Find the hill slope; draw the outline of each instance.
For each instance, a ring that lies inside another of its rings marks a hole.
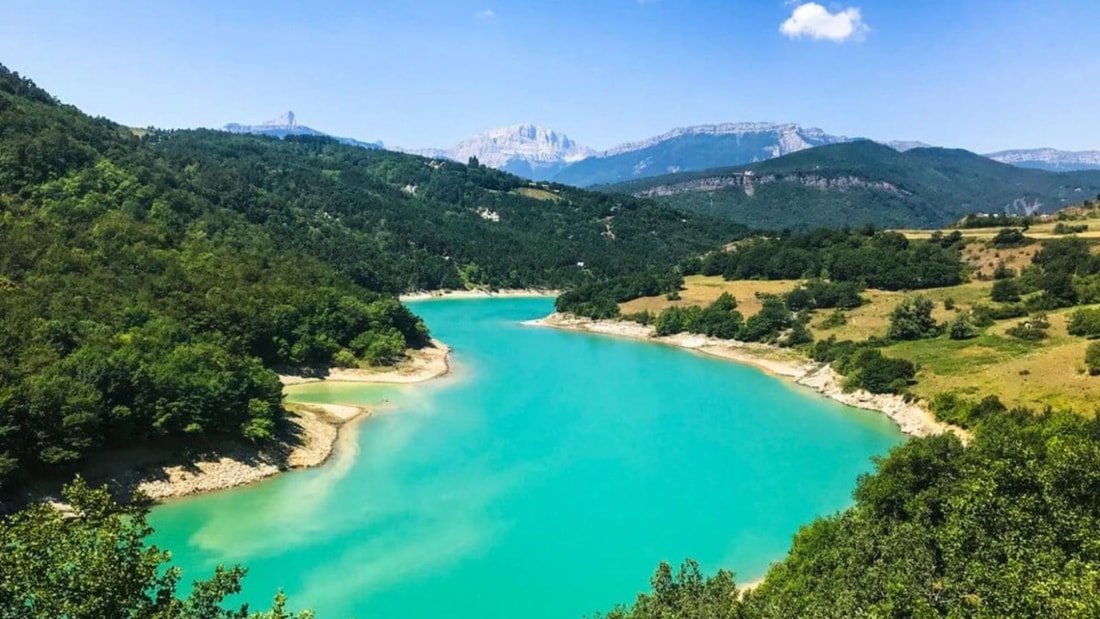
[[[819,147],[747,166],[669,175],[611,186],[605,190],[655,198],[667,205],[765,228],[839,226],[869,223],[893,227],[933,227],[948,224],[971,212],[1046,213],[1095,195],[1100,191],[1100,172],[1057,173],[1014,167],[966,151],[937,148],[917,148],[902,152],[874,142],[860,141]]]
[[[115,446],[178,446],[219,439],[265,442],[278,432],[284,417],[281,388],[272,366],[387,365],[428,340],[425,326],[392,295],[402,290],[472,285],[553,287],[671,264],[736,236],[738,226],[672,211],[648,201],[552,186],[534,187],[522,179],[492,170],[343,145],[328,137],[289,135],[285,139],[211,131],[150,131],[142,137],[106,119],[92,119],[0,65],[0,297],[0,499],[27,478],[65,472]]]
[[[680,128],[640,142],[625,144],[570,165],[553,178],[557,182],[583,187],[621,182],[671,173],[747,164],[776,157],[820,145],[847,141],[846,137],[829,135],[817,128],[806,128],[793,124],[755,123],[727,123]]]

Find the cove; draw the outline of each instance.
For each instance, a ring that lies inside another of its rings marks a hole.
[[[660,345],[519,325],[553,310],[551,299],[433,300],[411,304],[438,337],[454,349],[450,376],[412,386],[306,385],[287,391],[290,399],[309,402],[344,402],[378,406],[380,411],[347,431],[335,456],[325,467],[289,473],[258,485],[165,503],[152,511],[153,542],[173,552],[173,563],[184,570],[184,581],[209,575],[217,564],[246,564],[245,600],[265,608],[278,587],[286,592],[294,608],[314,608],[319,618],[522,617],[575,618],[631,600],[646,584],[658,562],[694,557],[708,574],[721,566],[734,570],[740,583],[762,577],[769,564],[783,557],[798,526],[847,506],[858,474],[871,470],[871,459],[904,439],[894,425],[880,414],[843,406],[753,368]]]

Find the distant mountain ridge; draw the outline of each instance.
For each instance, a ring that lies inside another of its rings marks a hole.
[[[680,127],[650,138],[621,144],[600,152],[580,144],[562,132],[531,123],[498,127],[463,140],[450,148],[390,148],[396,151],[464,163],[474,156],[481,164],[532,180],[547,180],[580,187],[617,184],[662,175],[752,164],[816,147],[865,139],[831,134],[819,128],[790,123],[756,122],[730,122]],[[1059,172],[1068,171],[1100,170],[1100,151],[1065,151],[1049,148],[1007,150],[985,154],[989,159],[1019,167]],[[342,143],[367,148],[387,148],[381,141],[367,142],[352,138],[333,136],[298,123],[293,112],[288,112],[275,119],[255,125],[232,123],[223,126],[224,131],[285,137],[289,135],[313,135],[331,137]],[[879,142],[900,152],[934,147],[919,140],[893,140]]]
[[[567,167],[552,180],[578,186],[590,186],[616,183],[664,174],[746,164],[778,157],[812,147],[849,141],[848,137],[829,134],[817,127],[804,127],[795,123],[741,122],[682,127],[648,139],[617,146]]]
[[[1049,148],[1040,148],[1036,149],[1025,149],[1009,150],[986,154],[987,157],[1000,162],[1018,166],[1054,171],[1100,170],[1100,151],[1065,151]]]
[[[576,142],[563,133],[537,125],[528,123],[496,128],[462,141],[449,149],[400,149],[404,152],[436,158],[444,158],[465,163],[473,156],[482,164],[533,180],[549,180],[568,165],[592,156],[595,151]]]
[[[1100,193],[1100,171],[1051,172],[1008,165],[965,150],[938,148],[915,148],[903,152],[872,141],[862,140],[805,149],[785,156],[748,165],[666,175],[609,186],[604,190],[652,198],[672,207],[722,217],[751,226],[771,229],[829,227],[870,223],[892,227],[940,227],[973,212],[1002,212],[1016,214],[1053,211]]]
[[[921,141],[913,140],[890,140],[882,143],[900,152],[903,152],[917,148],[932,148],[936,146]]]
[[[334,136],[298,123],[294,111],[289,111],[276,118],[256,125],[247,125],[239,123],[230,123],[223,126],[222,130],[230,133],[264,135],[281,138],[293,135],[304,135],[330,137],[341,143],[366,148],[376,149],[385,148],[381,141],[365,142],[353,138]]]

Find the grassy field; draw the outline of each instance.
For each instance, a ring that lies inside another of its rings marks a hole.
[[[530,187],[522,187],[514,190],[515,193],[532,199],[543,200],[558,201],[562,200],[561,196],[553,192],[538,188]]]
[[[911,391],[927,399],[945,390],[971,396],[997,394],[1007,406],[1071,408],[1090,416],[1100,404],[1100,377],[1091,377],[1084,370],[1083,358],[1088,341],[1067,335],[1065,324],[1071,309],[1050,313],[1050,339],[1040,342],[1028,342],[1004,334],[1021,319],[1002,320],[974,340],[955,341],[944,336],[934,339],[894,344],[883,349],[884,354],[905,358],[919,364],[920,370]],[[738,300],[739,310],[748,318],[761,308],[755,294],[782,294],[798,284],[797,280],[769,281],[725,281],[720,277],[692,276],[686,278],[680,301],[669,301],[663,296],[638,299],[621,305],[623,314],[647,310],[656,313],[669,306],[707,305],[724,292],[729,292]],[[864,340],[872,336],[885,336],[892,310],[908,294],[900,292],[868,290],[861,295],[869,302],[846,313],[849,324],[831,329],[822,328],[821,323],[830,311],[818,311],[809,324],[816,340],[834,335],[840,340]],[[919,291],[935,303],[934,318],[943,324],[979,303],[990,304],[991,281],[973,281],[959,286]],[[946,310],[944,301],[954,301],[954,310]]]
[[[976,339],[955,342],[944,337],[896,344],[884,349],[884,354],[902,357],[919,364],[921,368],[912,392],[927,398],[946,390],[977,397],[995,393],[1008,406],[1025,406],[1040,410],[1048,406],[1055,408],[1071,408],[1081,413],[1092,415],[1100,403],[1100,377],[1089,376],[1085,370],[1083,360],[1088,341],[1078,337],[1069,336],[1065,331],[1066,316],[1074,310],[1064,310],[1050,315],[1050,339],[1039,342],[1028,342],[1005,335],[1005,330],[1015,325],[1017,320],[1001,321]]]
[[[686,277],[684,289],[680,291],[681,300],[669,301],[663,296],[641,298],[622,304],[619,309],[625,314],[640,312],[647,310],[653,313],[658,313],[665,308],[671,306],[689,307],[695,305],[706,306],[716,299],[724,292],[728,292],[737,299],[739,310],[746,318],[760,311],[761,303],[755,294],[780,294],[790,291],[800,280],[752,281],[727,281],[718,276],[704,276],[698,275]]]
[[[1025,233],[1030,239],[1043,240],[1065,237],[1065,234],[1055,234],[1053,230],[1058,222],[1051,221],[1031,225]],[[1003,227],[990,227],[988,228],[971,228],[958,230],[964,238],[985,241],[992,239]],[[1080,238],[1100,239],[1100,220],[1092,219],[1086,219],[1079,221],[1071,221],[1061,222],[1067,225],[1087,225],[1088,229],[1077,234]],[[927,239],[936,231],[925,229],[902,229],[897,231],[912,239]],[[956,229],[946,229],[938,231],[945,235],[952,233]]]

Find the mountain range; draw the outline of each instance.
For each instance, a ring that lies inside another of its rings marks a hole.
[[[790,123],[742,122],[683,127],[640,141],[627,143],[599,152],[580,144],[563,133],[533,124],[519,124],[493,129],[464,140],[448,149],[391,147],[391,150],[464,163],[474,157],[482,164],[532,180],[556,182],[581,187],[615,184],[662,175],[752,164],[815,147],[863,139],[827,133],[823,129]],[[1043,148],[1000,151],[984,156],[1014,166],[1054,171],[1100,170],[1100,151],[1065,151]],[[342,143],[369,148],[386,148],[381,142],[364,142],[351,138],[332,136],[297,123],[292,111],[260,125],[227,124],[223,129],[235,133],[248,133],[284,137],[288,135],[313,135],[333,137]],[[881,142],[900,152],[931,146],[915,139]]]
[[[366,148],[377,149],[385,148],[381,141],[367,142],[352,138],[335,136],[328,134],[298,123],[293,111],[289,111],[276,118],[256,125],[249,125],[237,123],[230,123],[223,126],[222,130],[232,133],[243,134],[265,135],[280,138],[300,135],[330,137],[344,144]]]
[[[903,152],[876,142],[861,140],[806,149],[770,160],[742,166],[672,174],[603,187],[605,191],[651,198],[676,209],[703,213],[766,229],[830,227],[868,223],[891,227],[941,227],[974,212],[1025,214],[1048,212],[1095,197],[1100,191],[1100,170],[1059,173],[1010,165],[963,150],[929,147],[913,148]]]
[[[564,169],[595,154],[592,149],[579,145],[565,134],[532,124],[522,124],[494,129],[469,138],[448,149],[398,149],[404,152],[435,158],[445,158],[464,163],[475,157],[481,164],[533,180],[551,180]]]
[[[991,153],[986,156],[997,161],[1018,166],[1054,171],[1095,170],[1100,170],[1100,151],[1064,151],[1048,148],[1032,149],[1010,150]]]
[[[622,145],[575,163],[556,175],[554,181],[577,186],[593,186],[683,171],[701,170],[715,167],[745,164],[777,157],[816,146],[847,141],[847,137],[831,135],[817,128],[805,128],[795,124],[751,123],[727,123],[680,128],[646,140]]]

